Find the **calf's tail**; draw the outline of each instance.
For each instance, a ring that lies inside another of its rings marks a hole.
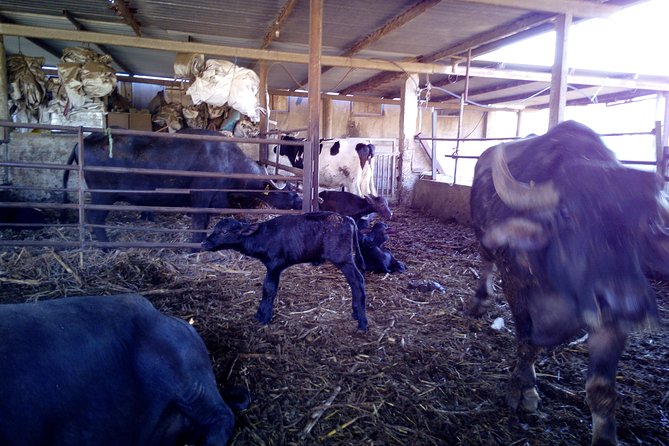
[[[350,217],[345,217],[352,222],[352,227],[353,231],[352,240],[354,252],[354,258],[356,265],[360,272],[364,275],[366,268],[365,262],[361,252],[358,234],[358,229],[356,224],[354,220]]]

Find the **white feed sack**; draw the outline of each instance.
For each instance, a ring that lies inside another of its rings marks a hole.
[[[112,58],[108,55],[100,55],[88,48],[76,47],[64,48],[60,64],[57,65],[59,76],[67,94],[71,109],[80,109],[93,98],[103,97],[111,93],[116,86],[116,79],[115,72],[112,66]]]
[[[259,86],[259,79],[256,73],[249,69],[239,67],[228,61],[211,59],[206,62],[204,71],[195,80],[187,91],[195,104],[205,103],[215,106],[227,105],[247,116],[254,122],[259,122],[259,102],[258,98]]]

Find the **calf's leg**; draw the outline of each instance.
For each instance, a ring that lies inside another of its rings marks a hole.
[[[273,269],[268,268],[266,276],[263,283],[263,295],[255,317],[263,325],[270,323],[272,316],[275,297],[277,293],[280,279],[281,269]]]
[[[366,316],[366,298],[364,277],[352,261],[347,263],[338,263],[334,265],[343,272],[352,291],[352,314],[354,319],[358,321],[358,328],[362,331],[367,331],[368,322]]]
[[[589,360],[588,377],[586,383],[586,399],[592,414],[593,433],[592,438],[592,446],[609,446],[617,444],[615,414],[616,399],[615,378],[617,364],[625,346],[627,335],[612,327],[605,327],[589,334],[588,342]]]

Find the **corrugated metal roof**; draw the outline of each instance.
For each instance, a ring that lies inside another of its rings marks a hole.
[[[554,16],[554,12],[530,10],[467,0],[425,0],[423,12],[352,55],[356,58],[392,61],[416,60],[451,65],[451,58],[434,58],[436,54],[450,55],[448,49],[459,49],[459,56],[465,55],[468,45],[475,51],[489,50],[518,35],[547,29],[546,20]],[[127,4],[144,37],[171,41],[204,43],[239,48],[260,49],[266,34],[282,10],[290,0],[225,0],[186,1],[182,0],[127,0]],[[90,0],[0,0],[0,22],[59,30],[75,30],[77,26],[65,15],[64,10],[86,31],[125,36],[136,36],[131,26],[111,8],[112,1]],[[359,1],[355,0],[325,0],[323,20],[323,55],[340,56],[372,32],[391,23],[411,8],[423,2],[414,0]],[[482,103],[493,103],[526,96],[525,104],[544,106],[549,98],[536,94],[546,87],[547,82],[527,81],[472,77],[470,83],[470,99]],[[172,77],[175,54],[171,52],[116,46],[112,43],[103,45],[116,62],[116,69],[142,75]],[[356,94],[390,97],[399,96],[400,79],[359,87],[362,83],[379,74],[377,70],[365,69],[334,68],[324,72],[321,83],[324,91],[351,91]],[[266,49],[292,53],[309,54],[309,0],[298,0],[274,39]],[[20,52],[30,56],[43,55],[47,65],[55,65],[63,48],[81,43],[52,40],[38,42],[51,48],[53,54],[24,37],[4,36],[4,43],[8,55]],[[305,64],[289,62],[272,62],[268,77],[268,88],[273,89],[295,89],[307,80],[308,68]],[[429,81],[458,95],[464,91],[464,75],[429,75]],[[257,61],[241,56],[233,62],[253,69]],[[600,93],[613,95],[631,90],[617,87],[600,89]],[[607,5],[629,5],[640,0],[612,0]],[[589,4],[602,4],[593,0]],[[648,93],[642,89],[639,94]]]

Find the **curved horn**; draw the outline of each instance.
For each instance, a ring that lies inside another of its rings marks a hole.
[[[267,180],[270,184],[273,187],[278,190],[282,190],[286,187],[287,183],[282,181],[276,182],[274,180],[268,179]],[[266,166],[262,166],[263,172],[264,170],[265,175],[270,175],[268,171]]]
[[[529,184],[518,181],[513,177],[504,158],[504,146],[500,146],[493,152],[492,178],[495,190],[503,202],[512,209],[529,211],[530,210],[551,209],[556,207],[561,197],[551,181],[541,184],[529,183]]]

